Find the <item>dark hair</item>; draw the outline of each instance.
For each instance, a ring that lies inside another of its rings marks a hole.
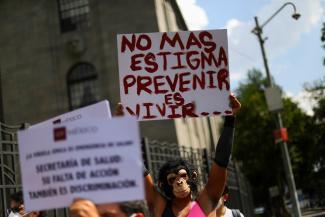
[[[10,200],[13,201],[18,202],[16,203],[22,204],[24,203],[23,196],[23,195],[22,191],[17,191],[19,192],[16,192],[10,195]]]
[[[181,169],[185,169],[188,174],[189,178],[188,184],[190,185],[191,191],[195,197],[198,191],[197,184],[197,178],[193,179],[194,173],[194,172],[197,173],[193,165],[186,161],[182,159],[178,159],[176,160],[168,161],[160,168],[159,173],[158,179],[161,184],[161,189],[164,193],[167,198],[170,199],[174,198],[173,190],[171,186],[168,183],[167,179],[167,175],[172,172],[176,172]]]
[[[229,189],[227,185],[224,187],[224,190],[222,196],[226,194],[229,194]]]
[[[46,217],[47,216],[47,212],[45,211],[39,211],[39,213],[38,217]]]
[[[119,203],[119,206],[123,213],[124,213],[128,216],[129,216],[135,213],[143,213],[145,217],[146,216],[149,216],[149,214],[147,206],[145,202],[141,201],[133,201],[131,202],[125,202]]]
[[[22,191],[17,191],[19,192],[16,192],[10,195],[10,200],[14,201],[20,204],[24,204],[23,195]],[[39,212],[38,217],[45,217],[47,216],[47,212],[45,211],[37,211]]]

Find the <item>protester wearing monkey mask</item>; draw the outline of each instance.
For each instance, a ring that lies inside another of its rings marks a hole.
[[[241,105],[235,96],[230,95],[230,105],[232,109],[232,116],[225,116],[224,128],[215,150],[215,155],[211,169],[209,173],[209,178],[207,183],[203,190],[197,194],[197,197],[193,197],[197,192],[197,171],[188,162],[181,160],[167,162],[161,169],[159,175],[159,181],[158,185],[160,189],[165,195],[164,197],[156,188],[148,171],[144,171],[146,196],[147,203],[154,217],[194,217],[207,216],[216,210],[215,208],[222,194],[226,182],[227,168],[230,158],[234,134],[235,116],[240,109]],[[117,111],[117,115],[123,115],[123,106],[120,104]]]
[[[174,200],[178,204],[180,200],[187,201],[189,198],[191,202],[195,197],[197,193],[197,172],[191,164],[186,161],[180,159],[180,160],[169,161],[165,163],[159,172],[159,182],[158,186],[164,193],[167,198],[167,202],[166,207],[162,215],[163,217],[176,216],[172,208]],[[205,216],[199,205],[195,202],[193,203],[189,203],[191,206],[190,211],[186,210],[183,211],[190,214],[185,216],[195,216],[199,217],[201,216]]]

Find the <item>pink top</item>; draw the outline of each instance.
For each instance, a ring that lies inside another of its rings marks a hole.
[[[191,208],[189,213],[187,217],[205,217],[205,215],[198,203],[195,201],[193,201],[191,205]]]

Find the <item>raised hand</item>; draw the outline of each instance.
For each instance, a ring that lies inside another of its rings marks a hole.
[[[88,200],[84,199],[77,199],[70,205],[69,209],[70,217],[100,217],[99,215],[96,207],[95,204]]]
[[[239,111],[241,107],[241,103],[239,101],[233,94],[232,92],[229,97],[230,102],[230,106],[232,109],[233,116],[234,115],[236,115]]]
[[[115,116],[124,116],[125,115],[124,111],[124,107],[123,107],[122,103],[118,103],[115,111]]]

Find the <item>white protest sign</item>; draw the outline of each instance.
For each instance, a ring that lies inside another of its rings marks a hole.
[[[231,110],[229,106],[229,100],[230,90],[227,34],[226,30],[211,30],[205,31],[156,33],[122,34],[117,36],[120,89],[121,100],[126,111],[126,113],[138,116],[138,120],[149,120],[219,115],[227,115],[231,114]]]
[[[57,124],[64,124],[69,122],[80,121],[85,120],[83,119],[101,118],[105,118],[109,119],[112,117],[108,100],[104,100],[97,103],[77,109],[74,110],[55,117],[45,121],[36,124],[30,127],[42,127],[51,126]]]
[[[41,210],[68,207],[75,198],[87,198],[98,204],[105,203],[144,199],[143,174],[138,123],[135,118],[124,117],[122,118],[114,118],[109,121],[103,120],[92,120],[69,123],[62,125],[50,127],[32,128],[18,132],[19,153],[25,206],[27,210]]]

